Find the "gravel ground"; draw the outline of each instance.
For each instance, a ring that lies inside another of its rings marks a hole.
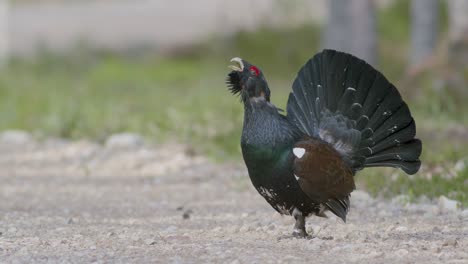
[[[364,191],[355,191],[352,196],[352,207],[346,224],[332,215],[327,219],[312,217],[308,219],[307,229],[315,235],[313,239],[278,239],[292,231],[293,221],[292,217],[281,217],[261,198],[251,186],[242,164],[216,164],[203,157],[193,156],[188,148],[175,144],[147,146],[140,138],[128,134],[113,137],[104,145],[83,141],[48,140],[38,143],[23,133],[13,132],[0,136],[0,256],[1,263],[191,263],[468,263],[468,211],[449,207],[451,203],[431,203],[405,204],[400,197],[389,201],[372,198]]]

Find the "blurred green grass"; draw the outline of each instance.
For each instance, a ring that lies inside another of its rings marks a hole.
[[[175,141],[193,146],[195,150],[216,160],[237,159],[241,157],[239,144],[243,110],[239,100],[229,94],[224,83],[228,70],[227,66],[231,57],[240,56],[259,66],[263,70],[272,89],[272,102],[284,109],[291,84],[297,71],[305,61],[319,50],[321,31],[319,27],[310,25],[288,30],[278,30],[262,29],[255,32],[241,32],[229,38],[214,37],[202,45],[184,50],[184,56],[160,56],[128,57],[82,50],[64,57],[45,53],[33,61],[15,59],[8,68],[0,72],[0,130],[15,128],[31,131],[39,137],[89,138],[93,140],[102,141],[111,134],[126,131],[141,133],[155,142]],[[456,88],[444,79],[445,72],[439,72],[439,68],[432,68],[408,81],[405,71],[408,54],[409,18],[407,1],[397,1],[396,5],[379,13],[379,59],[378,68],[398,87],[409,104],[418,125],[418,135],[424,142],[422,173],[409,177],[393,170],[377,169],[364,170],[357,178],[359,185],[376,195],[388,196],[403,193],[416,197],[423,194],[433,197],[444,195],[460,200],[468,206],[468,170],[464,169],[453,174],[451,170],[457,162],[464,160],[468,165],[468,107],[463,101],[468,97],[463,89]]]

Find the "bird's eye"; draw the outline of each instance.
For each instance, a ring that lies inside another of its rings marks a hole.
[[[249,69],[250,73],[255,76],[259,76],[260,72],[258,68],[254,66],[251,66]]]

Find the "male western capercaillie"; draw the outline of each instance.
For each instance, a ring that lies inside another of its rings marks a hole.
[[[415,139],[416,127],[409,109],[397,90],[383,75],[364,61],[345,53],[332,50],[324,50],[313,57],[301,68],[292,86],[287,105],[287,115],[283,115],[281,110],[270,103],[270,90],[261,69],[239,58],[232,59],[231,70],[227,79],[228,87],[233,94],[239,94],[244,106],[244,120],[241,141],[242,154],[252,183],[257,190],[275,210],[282,214],[294,216],[296,222],[294,227],[293,236],[306,237],[305,218],[310,215],[325,216],[324,212],[330,211],[345,221],[350,205],[350,193],[355,189],[354,176],[357,171],[366,167],[382,167],[386,166],[400,168],[408,174],[415,174],[420,169],[421,140]]]

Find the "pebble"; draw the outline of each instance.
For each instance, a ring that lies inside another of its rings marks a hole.
[[[252,227],[251,227],[247,225],[243,225],[239,230],[239,232],[244,233],[242,232],[247,232],[252,230]]]
[[[157,241],[154,239],[145,239],[145,244],[149,245],[153,245],[157,244]]]
[[[456,212],[459,208],[459,202],[455,200],[448,199],[448,198],[444,196],[440,196],[438,204],[439,208],[439,213],[443,214],[451,212]]]
[[[434,228],[433,226],[432,233],[439,233],[443,231],[437,226],[435,226]]]
[[[399,195],[393,198],[391,201],[393,204],[402,205],[407,205],[410,201],[410,197],[407,195],[401,194],[403,195]]]
[[[110,136],[106,141],[105,146],[108,148],[133,148],[142,146],[144,144],[144,140],[140,135],[131,133],[122,133],[118,134],[115,134]]]
[[[404,232],[408,231],[408,228],[404,226],[397,226],[399,227],[395,228],[395,231],[398,232]]]
[[[20,130],[7,130],[0,134],[0,142],[2,143],[14,145],[24,145],[32,142],[33,140],[31,135],[27,132]]]
[[[464,209],[466,210],[463,210],[460,214],[461,217],[464,218],[468,218],[468,209]]]
[[[166,232],[170,232],[171,233],[177,231],[178,228],[176,226],[172,225],[170,226],[168,226],[165,230]]]
[[[396,251],[395,254],[400,256],[405,255],[406,255],[410,252],[408,250],[404,249],[400,249]]]
[[[190,209],[186,210],[185,210],[182,215],[182,218],[187,220],[188,219],[189,219],[191,214],[192,214],[193,211]]]
[[[395,226],[394,225],[390,225],[386,228],[385,232],[389,233],[393,231],[395,228]]]
[[[218,226],[219,227],[215,227],[214,229],[211,230],[214,232],[221,232],[222,230],[222,228]]]
[[[445,240],[443,244],[441,245],[444,246],[451,246],[456,247],[458,244],[458,240],[456,237],[455,239],[451,239]]]
[[[366,232],[361,231],[357,230],[353,230],[344,237],[347,239],[353,241],[359,241],[366,238],[367,235]]]
[[[358,205],[361,204],[364,206],[366,206],[375,200],[366,192],[357,190],[353,192],[351,196],[352,196],[353,203]]]

